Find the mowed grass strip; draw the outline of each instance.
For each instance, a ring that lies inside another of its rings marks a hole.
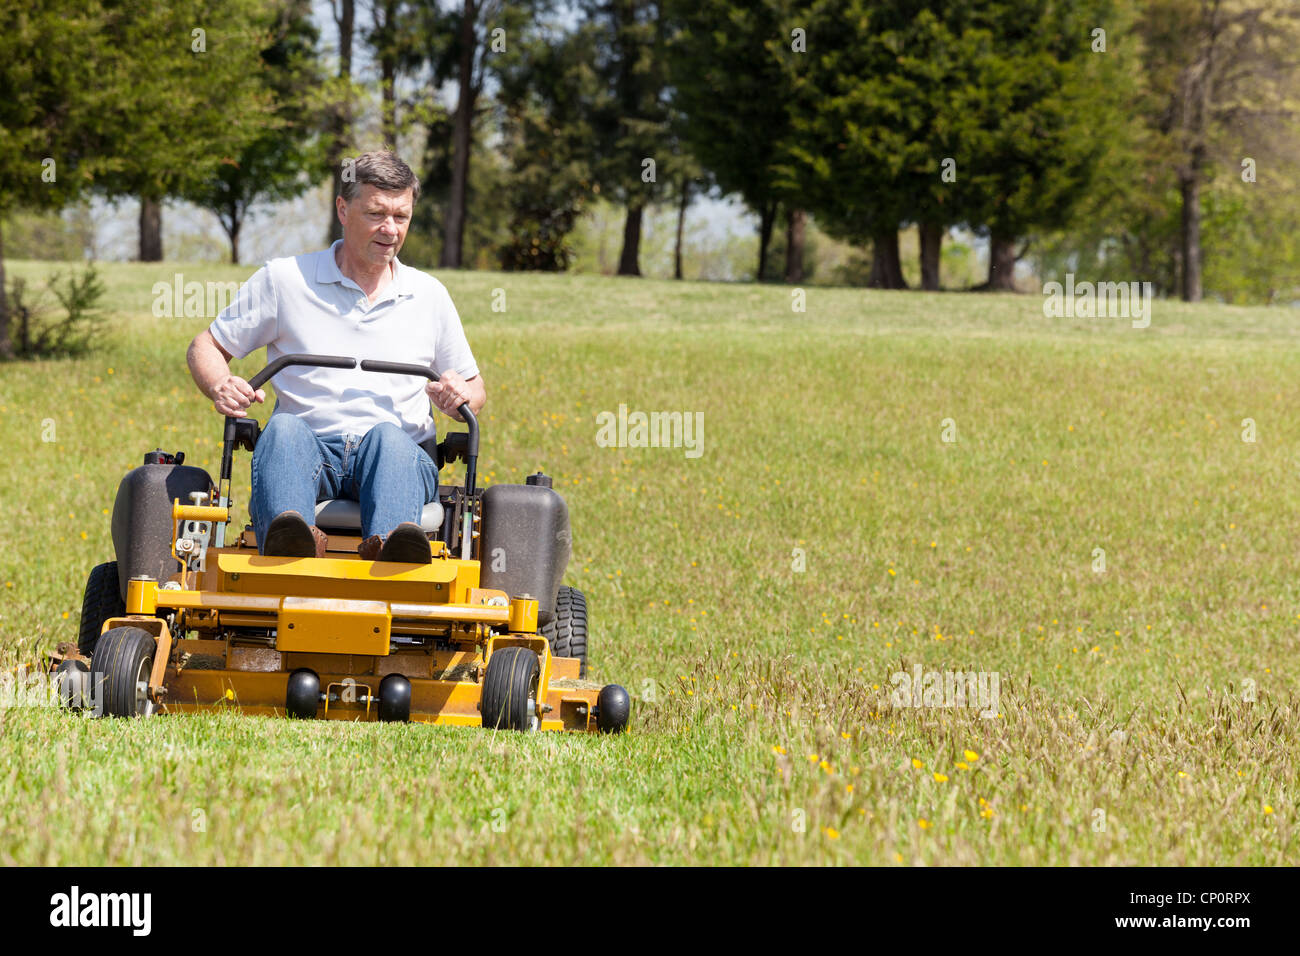
[[[1296,861],[1296,658],[1300,620],[1294,555],[1300,354],[1292,311],[1157,303],[1148,330],[1121,319],[1044,319],[1041,298],[811,289],[800,313],[786,287],[457,273],[446,275],[488,386],[480,474],[497,483],[545,469],[569,502],[575,546],[567,580],[589,595],[593,677],[626,685],[635,698],[631,733],[615,739],[241,718],[235,712],[144,721],[92,721],[34,706],[0,708],[0,861],[18,863],[471,863],[1282,864]],[[0,634],[10,665],[74,633],[88,570],[112,555],[108,516],[120,476],[157,445],[217,471],[220,420],[189,382],[183,351],[204,318],[153,318],[154,282],[243,279],[250,268],[106,265],[117,323],[105,350],[82,360],[0,365],[0,584],[4,598]],[[600,447],[597,414],[628,410],[704,413],[702,455],[680,449]],[[997,673],[997,714],[892,699],[896,673]],[[236,513],[247,516],[248,455],[236,463]],[[37,278],[50,267],[16,262],[12,271]],[[246,376],[262,365],[260,354],[235,365]]]

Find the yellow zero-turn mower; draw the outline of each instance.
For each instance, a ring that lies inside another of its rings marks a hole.
[[[261,428],[255,419],[226,417],[219,486],[204,469],[184,464],[184,453],[151,452],[119,485],[111,520],[116,560],[96,566],[86,586],[78,646],[62,643],[50,661],[66,704],[122,718],[238,706],[243,713],[348,720],[413,721],[522,730],[622,731],[631,708],[625,688],[585,681],[588,638],[584,594],[561,583],[571,552],[567,504],[540,471],[520,485],[475,486],[480,429],[467,403],[458,410],[469,428],[426,447],[437,467],[463,460],[465,485],[440,488],[439,500],[425,505],[420,523],[431,541],[431,564],[367,561],[359,557],[359,503],[341,498],[317,503],[315,522],[329,537],[325,558],[259,556],[251,525],[234,535],[230,494],[233,451],[254,449]],[[248,382],[256,389],[288,365],[356,368],[355,358],[293,353],[274,360]],[[363,360],[363,371],[437,378],[418,365]]]

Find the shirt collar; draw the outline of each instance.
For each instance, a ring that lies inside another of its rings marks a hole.
[[[322,284],[337,283],[360,290],[359,286],[352,280],[344,276],[338,266],[335,255],[337,249],[343,243],[341,238],[320,254],[316,270],[316,281]],[[384,290],[379,301],[383,301],[388,298],[406,298],[415,294],[410,287],[409,270],[395,256],[393,262],[394,276],[392,281]]]

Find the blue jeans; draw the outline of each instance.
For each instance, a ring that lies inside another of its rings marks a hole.
[[[270,521],[284,511],[296,511],[312,525],[317,501],[347,497],[360,503],[363,539],[375,534],[386,537],[401,522],[419,523],[423,505],[438,498],[438,473],[429,455],[399,426],[386,423],[372,427],[365,435],[349,434],[320,437],[294,414],[273,414],[259,436],[252,459],[250,512],[260,552]]]

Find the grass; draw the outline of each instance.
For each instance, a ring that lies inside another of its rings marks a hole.
[[[1126,319],[1044,319],[1041,298],[811,289],[801,314],[786,287],[451,272],[446,277],[488,386],[481,471],[497,482],[544,468],[570,503],[575,544],[567,581],[587,592],[593,620],[592,676],[626,685],[635,697],[631,732],[618,738],[519,735],[438,728],[287,722],[224,713],[143,721],[91,721],[37,706],[0,709],[0,862],[26,864],[522,863],[1276,865],[1297,860],[1296,658],[1300,620],[1292,531],[1300,524],[1294,449],[1300,446],[1300,327],[1293,311],[1156,302],[1150,329],[1133,330]],[[112,554],[108,514],[120,476],[156,445],[216,470],[220,420],[189,381],[183,350],[204,319],[153,319],[151,285],[180,271],[199,281],[246,278],[250,268],[105,265],[117,323],[105,350],[85,360],[0,365],[0,584],[4,596],[0,638],[11,662],[75,633],[85,575]],[[704,454],[596,445],[596,413],[628,408],[704,412]],[[986,720],[976,708],[904,706],[891,700],[893,674],[916,669],[999,674],[998,716]],[[247,455],[237,460],[236,513],[247,509]],[[37,277],[50,267],[18,261],[10,272]],[[494,290],[505,289],[506,312],[493,312]],[[248,376],[260,356],[235,365]]]

